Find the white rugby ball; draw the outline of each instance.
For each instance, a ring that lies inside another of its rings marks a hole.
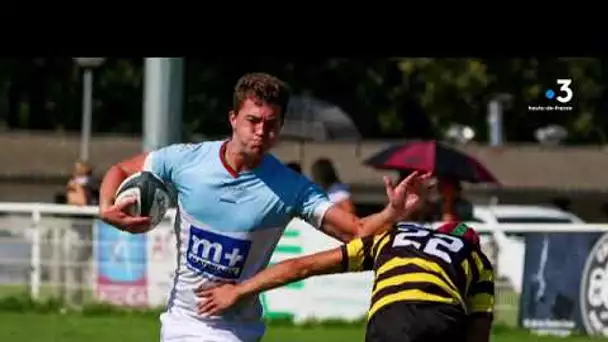
[[[169,191],[163,181],[152,173],[147,171],[142,171],[133,174],[125,179],[118,188],[115,198],[115,203],[119,204],[130,198],[135,198],[136,202],[124,210],[131,216],[146,216],[151,218],[151,223],[147,230],[151,230],[161,222],[165,215],[170,203]]]

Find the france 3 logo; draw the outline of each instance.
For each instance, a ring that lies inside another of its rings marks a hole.
[[[187,259],[187,266],[193,271],[207,277],[224,280],[235,280],[239,278],[241,274],[251,247],[251,241],[234,238],[214,233],[204,229],[191,226],[186,257]]]
[[[565,79],[556,79],[556,87],[551,87],[545,90],[544,95],[545,100],[550,102],[548,105],[529,105],[528,108],[529,111],[572,111],[573,107],[569,105],[573,99],[574,95],[572,87],[573,80],[569,78]],[[552,104],[555,100],[559,103],[561,103],[556,105]]]

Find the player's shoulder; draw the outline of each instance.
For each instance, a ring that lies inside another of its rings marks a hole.
[[[224,141],[218,140],[214,140],[212,141],[192,142],[176,144],[180,149],[186,152],[191,152],[195,153],[206,152],[215,149],[219,150]]]
[[[308,180],[305,176],[297,172],[290,168],[282,162],[279,158],[269,152],[265,157],[265,166],[264,168],[266,172],[280,178],[281,181],[293,183],[304,182]]]
[[[479,247],[480,243],[480,237],[476,230],[471,226],[463,222],[457,221],[451,221],[449,222],[445,222],[441,224],[436,228],[436,232],[453,236],[459,237],[463,240],[470,244],[474,247]]]
[[[223,141],[204,141],[202,142],[197,142],[177,143],[173,144],[168,147],[168,152],[178,154],[184,158],[202,158],[210,156],[214,150],[219,150]]]
[[[175,143],[158,149],[151,152],[146,158],[145,167],[149,164],[149,168],[158,172],[163,173],[165,168],[168,167],[175,172],[203,163],[208,164],[211,155],[219,155],[219,147],[222,142],[210,141],[190,143]]]
[[[284,172],[288,170],[293,172],[296,173],[296,172],[288,167],[277,157],[274,154],[270,153],[266,153],[264,157],[265,167],[270,170],[281,172]]]

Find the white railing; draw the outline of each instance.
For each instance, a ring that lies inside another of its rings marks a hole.
[[[94,206],[80,207],[65,205],[38,203],[0,203],[0,286],[11,284],[22,286],[29,286],[29,292],[33,298],[41,298],[43,290],[51,289],[72,292],[76,289],[92,292],[93,282],[85,278],[93,276],[90,270],[96,267],[93,254],[99,243],[92,232],[92,220],[98,216],[98,208]],[[498,263],[498,272],[510,281],[510,293],[518,293],[521,289],[521,278],[523,274],[523,262],[525,247],[522,242],[506,237],[512,234],[558,232],[608,232],[608,224],[475,224],[475,228],[490,240],[497,249],[494,261]],[[302,253],[308,253],[311,248],[300,246],[329,246],[336,241],[327,241],[325,236],[305,233],[308,229],[303,228],[297,243],[287,235],[282,239],[286,247],[283,254],[277,251],[273,257],[274,261]],[[176,210],[170,210],[167,214],[166,221],[172,222]],[[517,305],[515,297],[510,296],[508,306],[513,310],[513,305]],[[293,246],[299,244],[298,252],[293,252]],[[17,247],[13,253],[9,250],[9,246]],[[166,244],[168,249],[175,248],[171,244]],[[173,231],[166,230],[171,236]],[[309,242],[301,242],[306,238]],[[176,259],[167,258],[172,262]],[[76,269],[80,271],[67,271]]]

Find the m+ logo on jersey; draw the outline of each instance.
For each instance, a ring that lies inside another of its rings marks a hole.
[[[191,226],[187,252],[187,264],[189,268],[203,275],[226,280],[234,280],[239,278],[241,274],[251,247],[251,241],[239,239],[217,234],[197,227]]]

